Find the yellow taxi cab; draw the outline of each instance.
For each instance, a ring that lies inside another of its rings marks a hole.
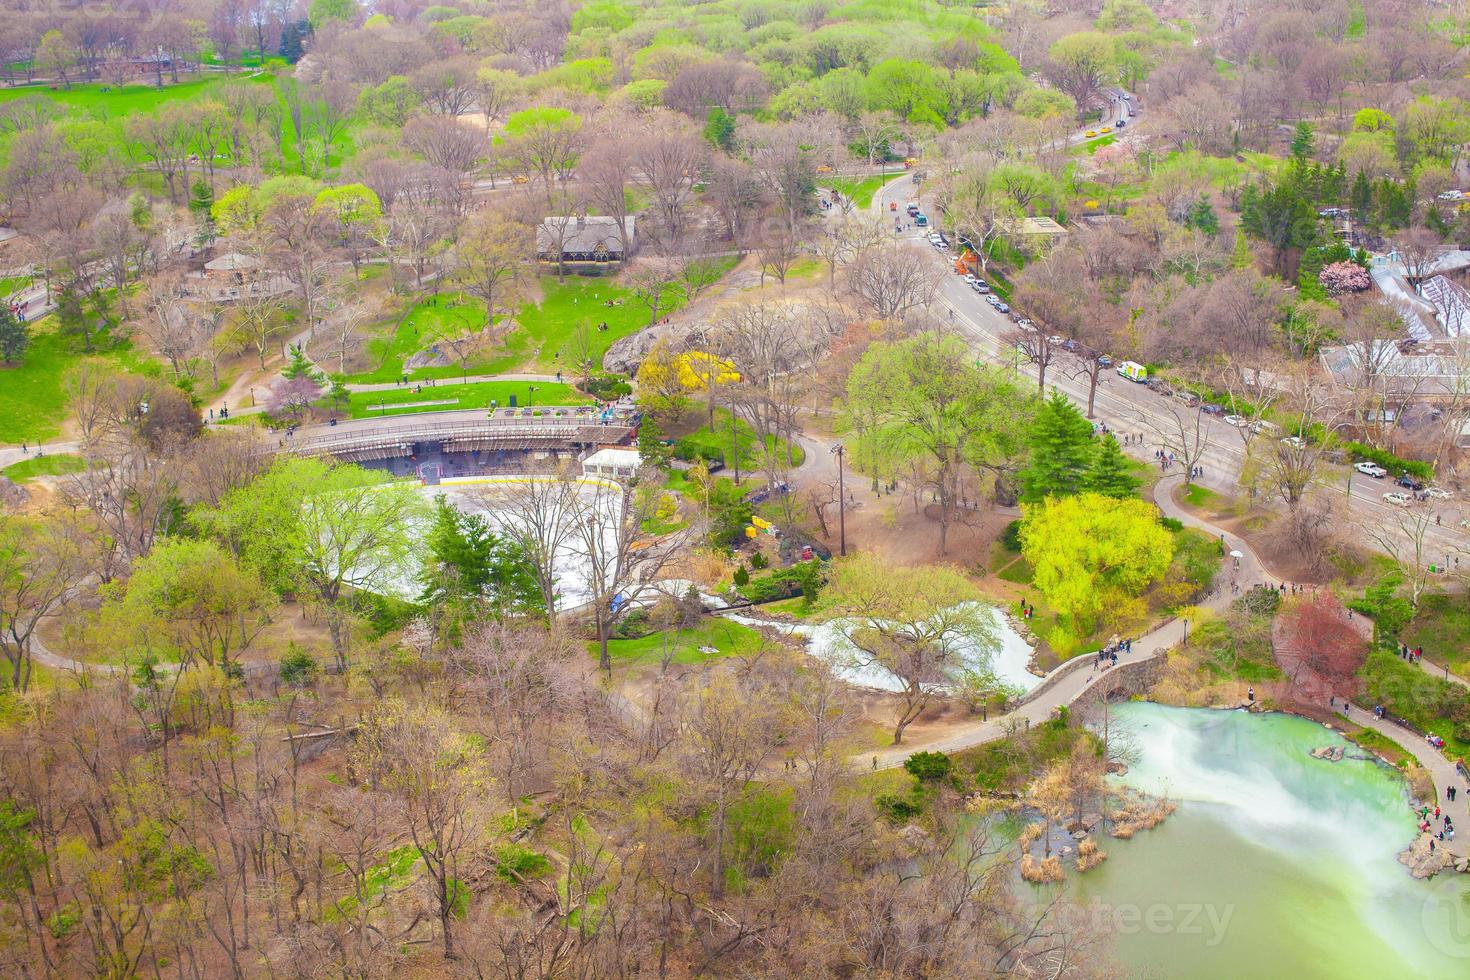
[[[1095,137],[1099,134],[1094,130],[1088,130],[1085,135],[1089,138]]]
[[[512,176],[512,182],[519,185],[529,183],[529,178],[523,174],[517,174]]]
[[[1099,132],[1103,134],[1108,134],[1112,132],[1112,127],[1102,127]]]
[[[833,167],[826,165],[821,165],[816,168],[816,172],[820,174],[827,174],[833,172]]]

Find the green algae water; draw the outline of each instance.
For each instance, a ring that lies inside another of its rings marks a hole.
[[[1313,747],[1338,744],[1351,754],[1359,750],[1319,725],[1287,715],[1176,708],[1140,703],[1119,706],[1114,715],[1135,741],[1139,758],[1122,781],[1178,803],[1178,810],[1161,825],[1130,840],[1099,839],[1109,859],[1083,876],[1069,868],[1066,888],[1092,924],[1111,935],[1118,956],[1131,975],[1200,978],[1285,977],[1470,978],[1470,875],[1443,874],[1428,882],[1414,881],[1395,858],[1416,836],[1404,781],[1377,761],[1348,757],[1334,764],[1308,757]]]

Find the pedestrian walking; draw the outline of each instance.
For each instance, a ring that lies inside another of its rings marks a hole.
[[[1248,687],[1248,700],[1250,703],[1254,703],[1255,697],[1253,685]]]

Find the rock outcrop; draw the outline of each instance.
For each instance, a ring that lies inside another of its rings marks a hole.
[[[1456,857],[1428,834],[1421,834],[1419,838],[1404,851],[1398,855],[1399,862],[1407,867],[1414,878],[1425,879],[1456,865]]]
[[[1311,757],[1317,759],[1332,762],[1341,761],[1344,757],[1344,749],[1339,746],[1324,746],[1312,749],[1310,753]]]

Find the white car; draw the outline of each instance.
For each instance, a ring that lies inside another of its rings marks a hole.
[[[979,293],[984,294],[988,294],[990,291],[990,287],[984,281],[978,281],[973,284],[973,288]]]
[[[996,306],[1002,301],[996,296],[992,294],[986,296],[985,299],[992,307]]]
[[[1232,414],[1228,414],[1223,417],[1223,421],[1228,424],[1234,426],[1239,426],[1246,422],[1246,419],[1240,416]]]
[[[1301,450],[1305,448],[1306,444],[1300,437],[1292,435],[1284,438],[1281,441],[1292,448],[1297,450]]]
[[[965,274],[963,278],[965,282],[973,286],[978,281],[973,274]]]
[[[1445,490],[1436,486],[1429,486],[1423,491],[1428,497],[1441,500],[1445,500],[1452,499],[1452,494]]]
[[[995,304],[995,309],[1002,314],[1010,313],[1011,309],[1006,303],[1002,301]]]
[[[1250,423],[1250,431],[1255,434],[1278,432],[1279,428],[1274,423],[1264,420],[1258,420]]]
[[[1387,477],[1387,471],[1383,468],[1373,463],[1364,461],[1356,464],[1354,468],[1358,472],[1377,479],[1381,479]]]
[[[1397,506],[1404,507],[1410,506],[1412,499],[1409,495],[1401,492],[1387,492],[1382,495],[1383,500],[1387,503]]]

